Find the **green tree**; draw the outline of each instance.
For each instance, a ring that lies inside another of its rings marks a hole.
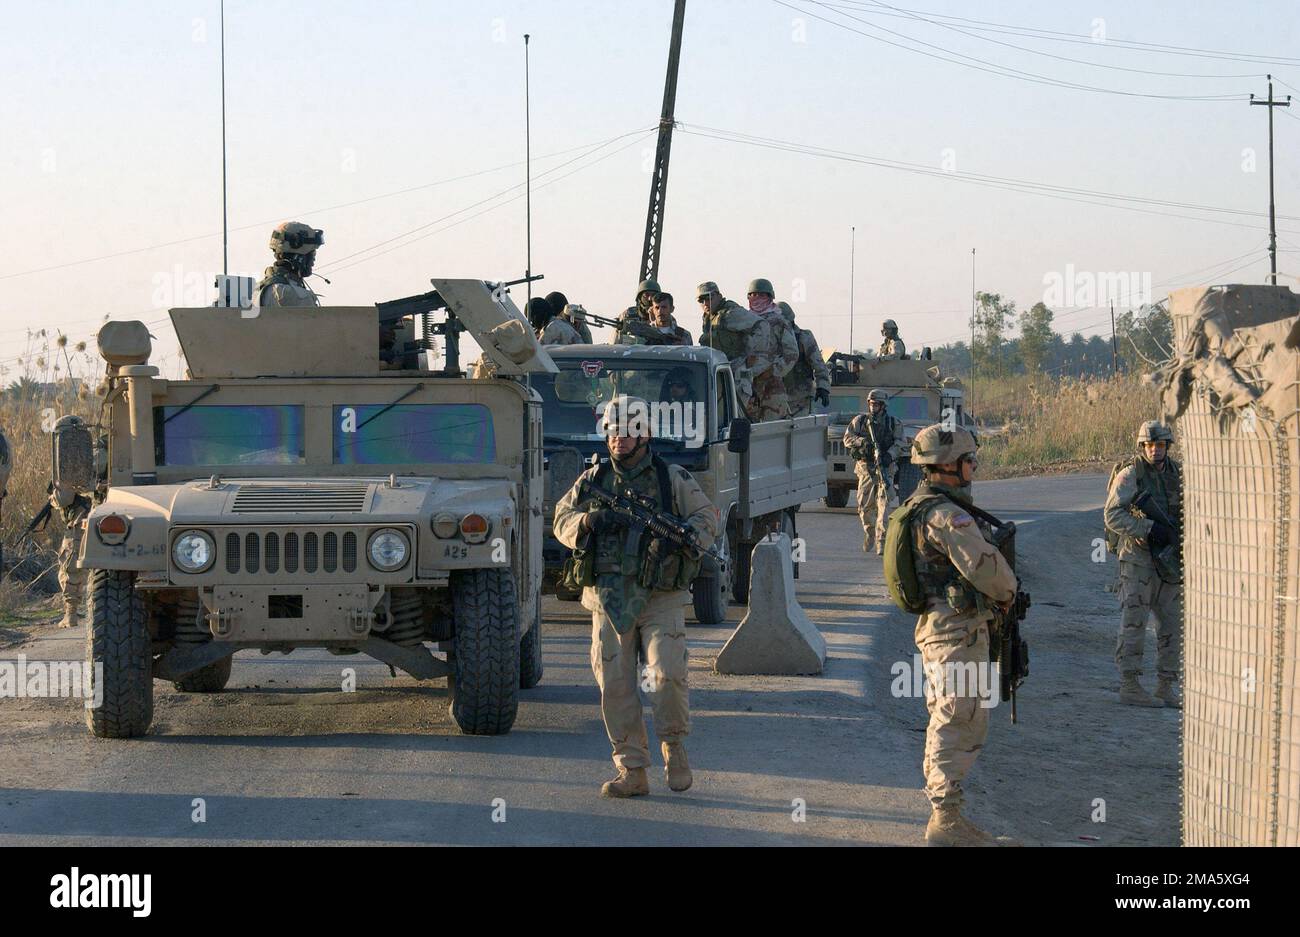
[[[1052,327],[1053,313],[1044,303],[1038,302],[1027,312],[1021,312],[1019,318],[1020,337],[1019,350],[1027,371],[1032,375],[1042,372],[1052,346],[1054,333]]]
[[[991,377],[1007,374],[1009,364],[1004,355],[1005,334],[1014,320],[1016,309],[1014,301],[1004,301],[999,294],[976,292],[977,306],[972,324],[975,335],[973,350],[975,364],[978,374]]]

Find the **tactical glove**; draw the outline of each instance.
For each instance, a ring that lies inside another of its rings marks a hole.
[[[1158,552],[1162,550],[1173,541],[1173,532],[1163,524],[1159,522],[1154,522],[1148,537],[1148,541],[1153,551]]]
[[[823,405],[829,407],[830,401],[830,395],[828,390],[824,388],[819,388],[815,394],[815,399]]]
[[[627,526],[627,520],[623,515],[608,508],[599,508],[587,512],[586,518],[587,530],[597,532],[621,528]]]

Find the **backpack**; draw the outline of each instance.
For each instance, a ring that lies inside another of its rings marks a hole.
[[[926,606],[926,597],[916,573],[915,558],[912,545],[912,519],[921,515],[925,509],[936,501],[945,499],[945,495],[923,495],[911,497],[891,513],[888,521],[883,552],[884,577],[891,599],[900,609],[915,614],[924,613]]]

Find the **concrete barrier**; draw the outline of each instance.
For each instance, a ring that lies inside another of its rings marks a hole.
[[[822,672],[826,654],[825,640],[797,602],[791,559],[791,542],[787,534],[767,537],[753,548],[748,611],[715,660],[715,673],[736,675],[757,674],[784,675],[817,674]]]

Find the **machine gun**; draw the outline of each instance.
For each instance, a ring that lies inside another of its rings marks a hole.
[[[1173,522],[1154,500],[1149,491],[1142,491],[1131,504],[1141,515],[1166,529],[1169,533],[1168,541],[1158,547],[1149,536],[1147,541],[1153,562],[1162,580],[1170,584],[1181,584],[1183,580],[1183,570],[1181,544],[1182,533],[1180,525]]]
[[[629,489],[614,493],[585,479],[579,491],[579,501],[589,500],[629,520],[633,532],[627,539],[629,551],[635,553],[640,539],[639,532],[645,531],[672,544],[677,548],[691,551],[701,556],[708,555],[720,564],[724,561],[716,546],[703,546],[696,532],[687,521],[668,512],[657,509],[654,500]]]
[[[1014,725],[1018,722],[1016,691],[1029,674],[1029,656],[1027,643],[1020,635],[1020,622],[1024,620],[1031,603],[1030,594],[1020,589],[1020,581],[1018,576],[1016,594],[1009,607],[993,606],[994,617],[990,630],[990,662],[999,664],[1000,690],[1000,701],[1011,703],[1011,720]],[[1000,520],[991,514],[967,502],[948,495],[949,500],[976,517],[994,526],[993,542],[1014,572],[1016,565],[1015,535],[1017,530],[1014,522]]]
[[[379,330],[380,360],[391,367],[406,370],[418,370],[420,351],[431,350],[435,334],[444,338],[446,364],[444,374],[458,375],[460,371],[459,358],[459,336],[466,328],[449,309],[444,323],[432,323],[430,314],[439,309],[447,309],[447,304],[436,289],[427,293],[376,303]],[[508,287],[544,279],[540,274],[499,283],[485,282],[491,288],[508,292]],[[414,319],[417,315],[421,318],[419,339],[415,335]]]

